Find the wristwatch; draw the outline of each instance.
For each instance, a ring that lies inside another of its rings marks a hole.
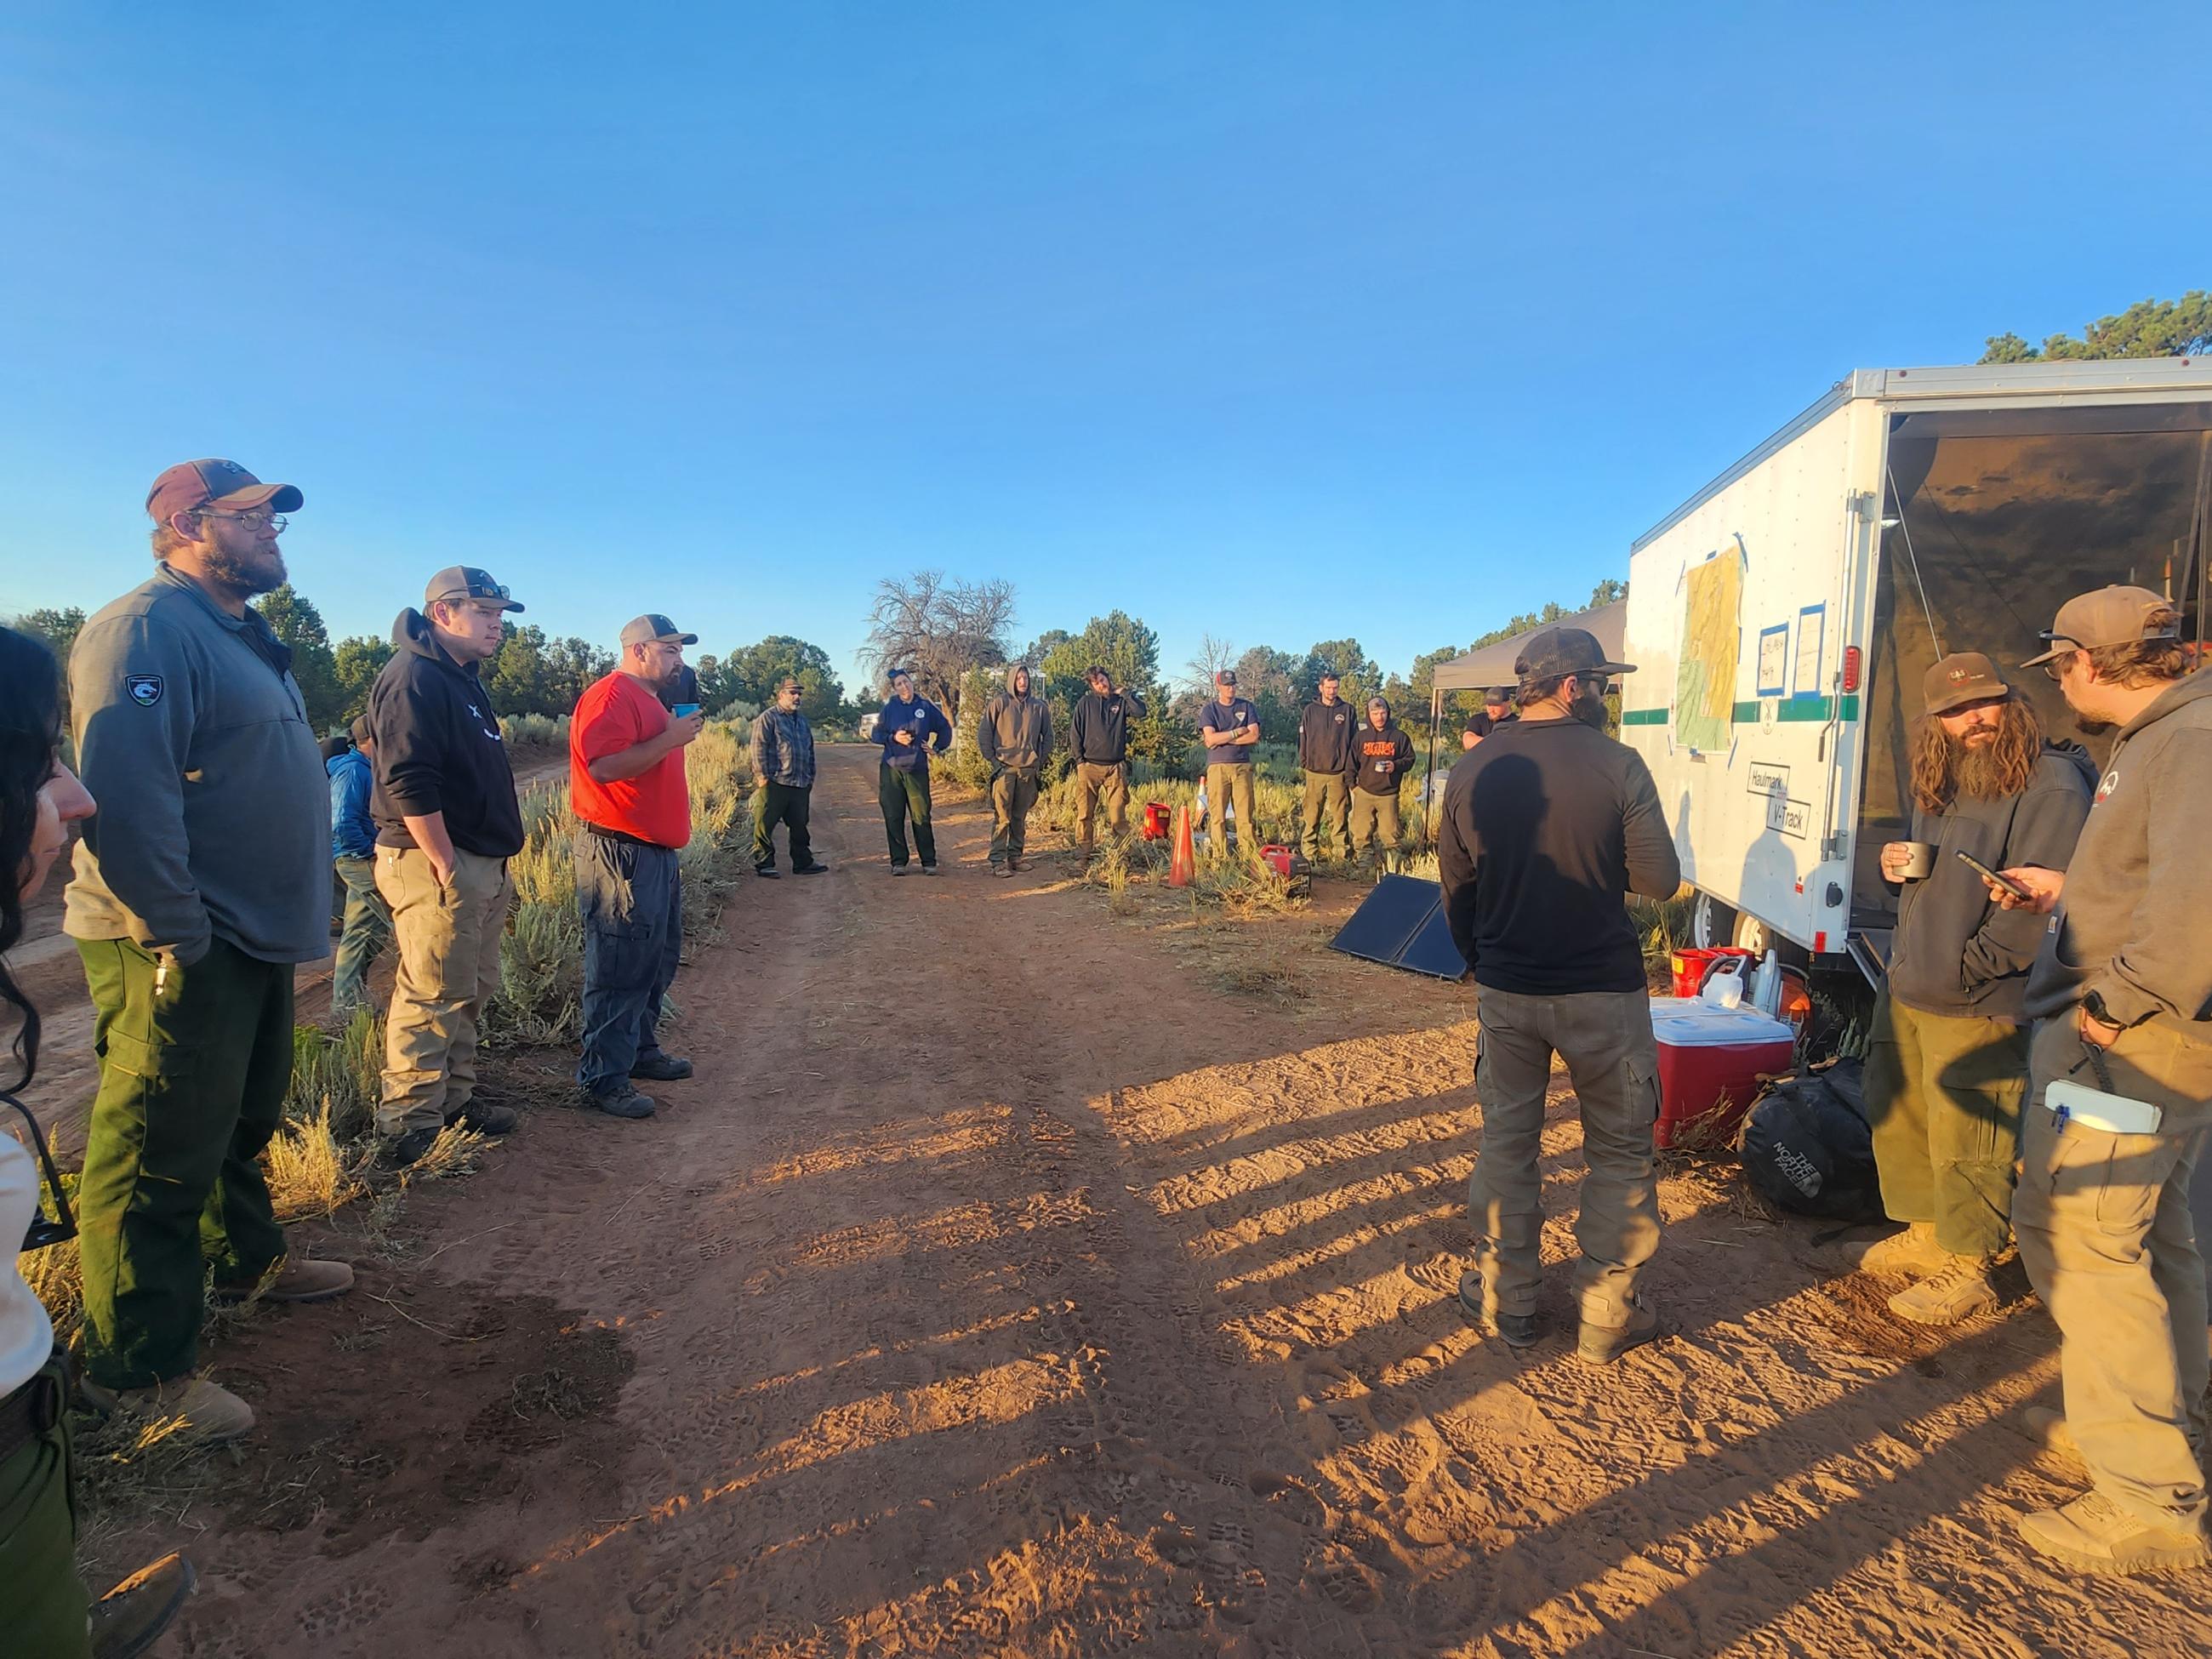
[[[2126,1030],[2141,1021],[2124,1021],[2113,1016],[2108,1010],[2100,992],[2093,990],[2083,1000],[2081,1006],[2088,1018],[2099,1024],[2118,1030]]]

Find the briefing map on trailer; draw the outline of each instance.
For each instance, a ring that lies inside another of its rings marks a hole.
[[[1708,753],[1727,750],[1733,741],[1735,696],[1740,640],[1739,615],[1742,587],[1742,560],[1730,547],[1685,572],[1685,611],[1675,690],[1675,742]]]

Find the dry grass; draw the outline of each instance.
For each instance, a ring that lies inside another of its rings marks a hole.
[[[281,1222],[331,1214],[365,1190],[362,1176],[374,1151],[360,1143],[349,1149],[334,1132],[330,1108],[326,1104],[308,1119],[289,1121],[282,1127],[264,1153],[264,1166],[276,1216]]]

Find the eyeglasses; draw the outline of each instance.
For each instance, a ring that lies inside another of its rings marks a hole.
[[[2047,642],[2056,644],[2062,641],[2070,648],[2053,659],[2040,665],[2043,672],[2053,683],[2062,683],[2067,665],[2081,647],[2077,641],[2063,635],[2046,635]]]
[[[289,527],[289,516],[262,512],[235,514],[201,509],[195,515],[202,519],[217,518],[228,520],[255,530],[266,528],[281,534]]]

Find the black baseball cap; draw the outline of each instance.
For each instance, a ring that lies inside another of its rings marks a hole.
[[[1595,635],[1583,629],[1558,627],[1545,629],[1529,639],[1516,657],[1514,670],[1522,685],[1568,675],[1610,676],[1636,672],[1634,665],[1609,662]]]
[[[1215,684],[1218,686],[1227,686],[1233,687],[1237,684],[1237,678],[1234,669],[1222,669],[1215,675]]]
[[[512,599],[508,588],[498,583],[485,571],[478,568],[457,566],[442,568],[431,578],[425,589],[425,606],[442,601],[450,603],[466,599],[499,603],[503,610],[520,613],[526,607]]]
[[[1510,705],[1513,699],[1513,687],[1492,686],[1485,689],[1481,694],[1481,700],[1486,704]]]
[[[619,644],[625,648],[638,643],[656,641],[688,646],[697,643],[698,636],[695,634],[681,632],[667,616],[658,613],[646,613],[624,624],[620,633]]]

